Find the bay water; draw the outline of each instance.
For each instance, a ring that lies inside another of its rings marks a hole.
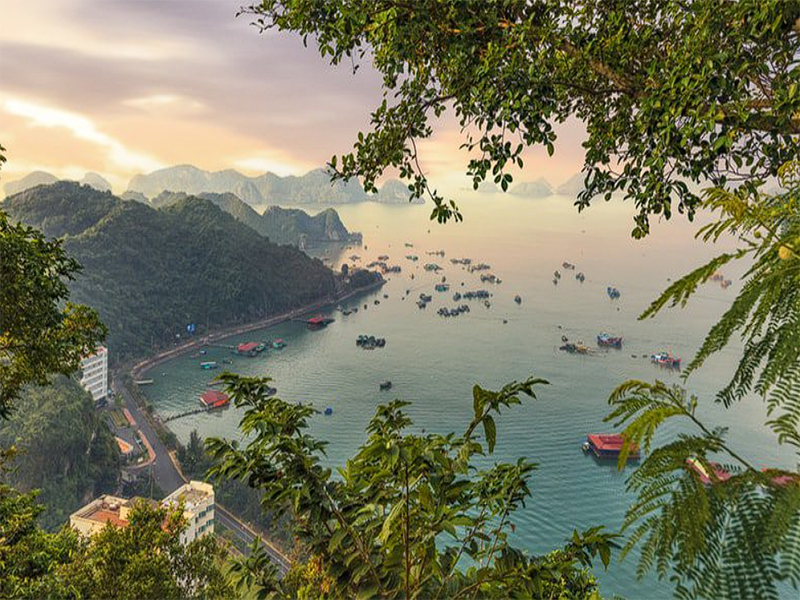
[[[537,389],[537,398],[505,412],[498,420],[498,447],[487,463],[525,456],[539,464],[531,480],[532,498],[514,517],[513,543],[533,553],[546,552],[564,543],[573,530],[599,525],[617,531],[632,497],[625,490],[626,472],[584,454],[580,448],[587,434],[614,431],[604,420],[609,392],[629,378],[680,383],[680,373],[659,369],[648,360],[654,351],[670,351],[688,363],[711,325],[731,305],[742,267],[732,267],[724,274],[735,282],[727,290],[712,282],[702,287],[686,308],[669,310],[654,319],[640,321],[636,318],[670,282],[729,246],[705,246],[693,239],[697,226],[678,214],[669,222],[654,222],[652,235],[640,242],[631,238],[633,208],[621,202],[600,203],[579,214],[571,198],[526,199],[506,195],[465,192],[459,200],[464,222],[441,225],[429,220],[430,206],[363,204],[336,207],[347,228],[364,233],[363,247],[339,250],[328,257],[337,269],[355,253],[361,266],[388,254],[388,264],[402,266],[383,288],[343,303],[343,308],[360,307],[358,312],[346,316],[334,306],[323,312],[336,320],[327,328],[313,332],[292,321],[225,340],[228,344],[284,338],[288,347],[253,358],[233,356],[229,349],[211,348],[205,357],[182,356],[160,365],[148,374],[155,382],[143,389],[159,413],[166,416],[198,406],[198,398],[218,371],[202,371],[200,361],[230,359],[233,363],[221,366],[245,375],[272,376],[281,398],[332,408],[333,414],[314,418],[311,433],[328,441],[328,464],[339,467],[365,439],[364,430],[377,405],[398,398],[414,402],[408,409],[416,431],[440,432],[462,431],[471,418],[473,384],[497,390],[505,383],[535,375],[551,382]],[[742,348],[734,344],[690,377],[684,385],[701,399],[700,417],[730,428],[730,443],[760,466],[792,466],[792,454],[778,447],[766,427],[763,403],[753,397],[728,410],[714,403],[714,393],[727,383]],[[607,571],[596,567],[603,595],[619,594],[629,598],[670,598],[673,587],[651,575],[637,581],[635,551],[624,561],[615,560]],[[169,423],[182,442],[194,428],[203,436],[237,437],[240,412],[233,408],[218,413],[193,415]],[[466,257],[489,265],[502,284],[481,283],[480,272],[471,273],[449,259]],[[622,350],[596,348],[595,338],[601,331],[625,337]],[[453,293],[487,288],[492,294],[488,309],[481,300],[453,301]],[[585,357],[559,351],[564,335],[574,342],[583,341],[595,351]],[[386,347],[367,352],[355,344],[360,333],[386,338]],[[471,312],[448,318],[437,315],[438,308],[469,304]],[[666,425],[658,437],[665,441],[687,426],[676,423]],[[422,292],[434,297],[425,310],[414,303]],[[608,298],[607,286],[616,286],[622,295],[616,301]],[[450,286],[448,293],[433,290],[444,276]],[[441,265],[439,274],[424,271],[425,262]],[[391,379],[391,391],[379,391],[379,382]],[[564,260],[577,265],[574,271],[562,268]],[[557,285],[552,283],[556,269],[563,275]],[[579,271],[586,275],[583,284],[574,278]],[[445,257],[426,254],[443,249]],[[416,263],[404,258],[416,254]]]

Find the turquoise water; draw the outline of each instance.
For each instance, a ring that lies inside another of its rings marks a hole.
[[[144,390],[164,416],[197,405],[197,397],[217,372],[200,370],[199,361],[232,358],[231,370],[248,375],[267,375],[274,378],[280,397],[334,408],[333,416],[315,418],[312,432],[329,441],[330,464],[338,465],[364,441],[364,428],[378,404],[397,397],[415,402],[409,409],[417,427],[443,433],[464,428],[471,414],[471,387],[475,382],[492,389],[533,374],[552,383],[538,389],[538,396],[500,417],[495,460],[508,460],[525,455],[540,464],[531,482],[533,498],[516,516],[515,543],[533,552],[544,552],[562,543],[573,530],[601,524],[613,529],[619,527],[630,498],[624,491],[625,474],[584,455],[579,448],[587,433],[611,430],[602,420],[608,410],[606,399],[614,387],[628,378],[678,380],[678,375],[654,367],[644,356],[663,349],[689,359],[711,324],[731,303],[737,284],[726,290],[709,283],[686,310],[675,310],[643,323],[635,318],[667,283],[722,248],[706,248],[692,240],[693,226],[679,219],[656,225],[650,239],[638,242],[629,238],[631,210],[620,203],[602,204],[579,215],[569,199],[523,200],[508,196],[469,196],[462,200],[463,224],[441,226],[429,221],[427,206],[355,205],[336,208],[349,229],[363,232],[365,248],[345,251],[342,255],[359,254],[364,265],[385,253],[404,269],[380,290],[344,304],[362,308],[348,317],[331,308],[335,323],[320,331],[309,331],[300,323],[288,323],[229,339],[231,343],[284,337],[289,346],[257,358],[232,357],[227,350],[211,349],[208,358],[179,357],[151,371],[155,383]],[[791,455],[779,452],[764,426],[764,407],[754,399],[726,412],[710,402],[736,361],[737,347],[713,359],[687,383],[702,399],[702,416],[731,427],[730,441],[761,465],[791,465]],[[635,555],[603,572],[597,571],[605,595],[619,594],[632,598],[668,598],[672,587],[651,577],[640,582],[635,579]],[[182,441],[196,428],[203,435],[236,437],[239,414],[233,408],[220,413],[196,415],[169,423]],[[603,330],[626,338],[623,350],[598,351],[594,356],[574,356],[558,351],[562,334],[593,346],[595,335]],[[440,306],[454,307],[453,292],[480,289],[492,290],[491,308],[472,300],[470,313],[446,320],[435,313]],[[490,264],[503,283],[494,287],[449,260],[464,256]],[[356,348],[355,338],[363,333],[387,338],[387,347],[372,352]],[[414,302],[422,290],[434,297],[426,310],[419,310]],[[451,286],[450,293],[436,293],[432,287],[444,274]],[[422,271],[425,262],[436,262],[444,268],[438,276]],[[608,300],[606,287],[616,285],[623,295],[616,301]],[[377,387],[386,378],[393,382],[392,390],[382,393]],[[563,272],[560,285],[551,284],[555,269]],[[576,263],[577,271],[564,271],[562,261]],[[585,284],[573,279],[578,270],[586,274]],[[424,253],[444,249],[445,259]],[[418,254],[418,263],[406,261],[405,254]],[[676,434],[673,425],[661,434],[666,437]],[[512,301],[517,293],[523,297],[521,306]]]

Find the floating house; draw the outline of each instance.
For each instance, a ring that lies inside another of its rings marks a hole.
[[[334,322],[334,319],[326,317],[319,316],[315,316],[310,318],[306,320],[306,324],[309,329],[321,329]]]
[[[583,446],[584,451],[593,453],[597,458],[606,459],[614,459],[618,458],[625,444],[625,440],[621,434],[589,434],[586,441]],[[628,460],[634,460],[640,457],[638,445],[630,442],[629,447]]]
[[[228,395],[221,391],[210,389],[212,390],[207,390],[201,395],[200,400],[201,404],[209,410],[226,407],[230,401]]]

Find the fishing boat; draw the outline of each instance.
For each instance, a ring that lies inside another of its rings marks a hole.
[[[650,358],[652,363],[664,368],[680,370],[681,366],[681,358],[673,356],[670,352],[663,351],[652,354]]]
[[[613,299],[617,299],[621,296],[619,290],[615,287],[610,286],[608,287],[607,288],[607,293],[609,297],[613,300]]]
[[[580,354],[585,355],[589,354],[589,348],[585,345],[581,343],[575,343],[567,342],[558,349],[566,352],[570,354]]]
[[[617,459],[625,446],[625,440],[621,434],[589,434],[582,447],[585,452],[594,454],[597,458],[604,459]],[[639,448],[635,443],[630,442],[628,446],[628,451],[627,460],[635,460],[640,457]]]
[[[575,275],[575,279],[581,283],[583,283],[585,280],[585,276],[583,272],[580,272]]]
[[[619,349],[622,347],[623,338],[621,337],[611,336],[610,334],[603,332],[597,336],[597,342],[599,346],[604,347],[611,347]]]
[[[522,299],[520,295],[516,295],[514,298],[514,300],[518,305],[522,303]]]
[[[208,362],[204,362],[200,363],[201,368],[205,370],[217,369],[218,365],[216,361],[206,361]]]
[[[392,388],[392,382],[388,380],[382,382],[378,385],[381,391],[388,390]]]

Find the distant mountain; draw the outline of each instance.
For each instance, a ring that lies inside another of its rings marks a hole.
[[[42,171],[34,171],[20,179],[6,183],[3,188],[6,195],[11,195],[38,185],[55,183],[58,179],[52,174]]]
[[[39,185],[48,185],[60,180],[52,174],[42,171],[34,171],[22,178],[5,184],[3,189],[6,195],[9,196]],[[87,172],[80,182],[100,191],[111,191],[111,184],[99,174],[92,172]]]
[[[290,205],[295,204],[344,204],[368,201],[407,203],[409,194],[398,194],[397,183],[387,182],[376,196],[366,194],[363,189],[356,181],[331,183],[328,173],[323,169],[315,169],[301,176],[282,177],[270,172],[252,178],[234,170],[209,172],[190,165],[179,165],[132,177],[129,186],[129,191],[139,192],[152,199],[165,191],[178,191],[193,195],[204,193],[232,193],[248,204]]]
[[[80,182],[81,183],[89,186],[100,191],[111,191],[111,186],[109,182],[99,174],[92,172],[87,172],[84,177]]]
[[[361,242],[361,234],[348,232],[334,209],[328,208],[313,216],[299,209],[286,209],[276,206],[270,206],[261,217],[263,225],[262,232],[272,240],[278,243],[286,243],[296,245],[302,248],[328,242]]]
[[[271,205],[262,216],[232,193],[217,194],[205,192],[196,196],[210,201],[241,222],[278,244],[290,244],[303,249],[330,242],[361,242],[361,234],[348,232],[334,209],[329,208],[313,216],[299,209],[285,209]],[[187,197],[185,192],[163,192],[151,200],[153,207],[160,208],[173,204]]]
[[[119,196],[122,200],[131,201],[135,201],[140,202],[146,204],[150,204],[150,203],[146,196],[139,192],[134,192],[129,190],[125,192]]]
[[[511,189],[509,193],[516,196],[520,196],[532,198],[540,198],[552,196],[553,192],[552,187],[546,179],[542,178],[538,178],[537,180],[529,182],[521,182],[513,187]]]
[[[570,178],[556,188],[556,193],[560,195],[569,196],[577,196],[585,187],[584,183],[585,175],[579,172],[570,177]]]
[[[60,182],[36,187],[5,199],[3,209],[14,219],[42,229],[48,237],[65,236],[64,249],[84,267],[77,279],[69,284],[74,301],[94,306],[109,329],[108,343],[113,357],[139,355],[166,344],[185,334],[187,324],[219,326],[252,321],[318,302],[334,299],[340,293],[378,281],[381,276],[361,270],[342,277],[294,247],[277,245],[222,210],[210,200],[189,196],[159,209],[138,202],[124,201],[110,194],[71,182]]]

